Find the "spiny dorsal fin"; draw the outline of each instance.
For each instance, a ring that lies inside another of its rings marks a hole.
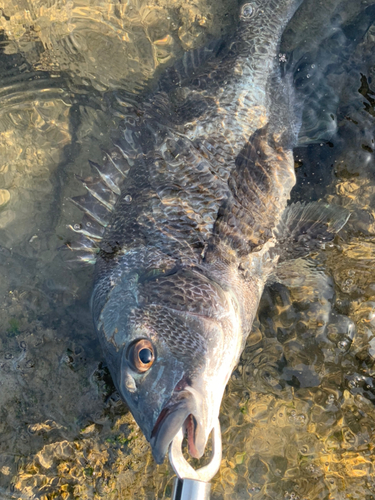
[[[128,158],[125,152],[118,148],[118,151],[113,151],[110,153],[103,151],[103,166],[89,160],[90,165],[99,176],[91,177],[84,179],[77,175],[76,176],[83,184],[87,191],[85,195],[75,197],[70,199],[78,208],[84,212],[82,223],[69,226],[73,231],[80,234],[81,238],[74,242],[65,246],[69,249],[76,251],[76,258],[71,260],[71,262],[76,261],[90,263],[95,263],[96,254],[99,252],[98,243],[102,238],[121,192],[121,186],[129,170],[132,160]]]
[[[120,173],[116,171],[108,172],[108,169],[105,169],[93,161],[89,160],[90,165],[99,175],[101,179],[115,194],[120,195],[121,192],[119,186],[121,177]]]
[[[88,192],[95,198],[105,207],[110,211],[113,211],[116,202],[119,197],[110,189],[100,179],[96,178],[90,178],[84,179],[77,175],[76,174],[76,178],[81,181]]]
[[[94,264],[96,260],[96,257],[100,249],[97,243],[90,238],[81,235],[80,239],[76,241],[65,244],[63,248],[65,250],[70,250],[71,252],[72,258],[64,259],[66,263],[87,263]]]
[[[90,193],[83,196],[78,196],[70,199],[78,208],[87,214],[91,217],[98,223],[104,227],[107,226],[111,215],[111,211],[110,211],[103,205]]]
[[[100,224],[90,216],[88,214],[84,214],[82,221],[80,224],[77,223],[68,227],[75,232],[83,235],[90,239],[95,241],[99,241],[102,239],[105,229],[105,227]]]

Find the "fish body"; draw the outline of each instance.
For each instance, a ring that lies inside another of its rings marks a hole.
[[[86,184],[88,197],[73,200],[87,213],[79,230],[85,238],[80,244],[96,262],[95,281],[91,303],[94,322],[115,384],[152,447],[155,460],[161,464],[170,443],[181,427],[187,429],[190,454],[198,458],[203,454],[208,437],[218,417],[224,389],[244,347],[266,282],[280,258],[280,239],[287,239],[280,225],[295,179],[292,149],[298,140],[299,112],[294,102],[291,81],[279,73],[279,42],[286,24],[300,4],[301,0],[258,0],[240,7],[238,32],[226,44],[215,42],[205,49],[186,54],[180,63],[166,71],[155,91],[146,98],[130,97],[113,152],[107,156],[103,166],[93,165],[101,178]],[[304,215],[312,213],[302,208]]]

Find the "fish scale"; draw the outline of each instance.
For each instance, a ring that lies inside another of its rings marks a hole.
[[[142,313],[138,310],[129,316],[129,323],[141,324],[145,327],[149,328],[154,336],[158,335],[167,339],[171,348],[172,352],[186,356],[192,357],[197,348],[202,353],[206,351],[204,338],[198,334],[193,337],[188,335],[189,327],[185,324],[183,315],[171,315],[170,308],[152,304],[147,315]]]
[[[198,287],[193,273],[187,273],[176,276],[161,276],[156,278],[155,282],[146,282],[140,289],[140,295],[149,303],[155,303],[162,297],[163,303],[168,304],[175,309],[185,310],[188,304],[188,310],[196,314],[204,314],[208,317],[214,317],[217,313],[223,299],[223,295],[218,288],[208,281],[200,282]],[[226,308],[222,308],[222,312],[218,315],[225,313]],[[188,298],[188,303],[185,299]]]
[[[266,0],[243,7],[237,32],[226,42],[213,42],[208,48],[188,54],[162,77],[154,92],[147,96],[125,96],[122,121],[114,142],[116,149],[105,156],[103,165],[91,164],[101,179],[83,180],[88,195],[73,200],[86,214],[85,222],[77,231],[82,233],[83,260],[92,261],[96,255],[95,282],[91,305],[95,324],[115,383],[153,447],[155,459],[160,462],[164,456],[169,434],[192,413],[196,421],[193,453],[202,453],[214,421],[217,417],[224,388],[242,350],[253,320],[268,272],[268,250],[295,180],[292,154],[294,111],[289,102],[290,82],[280,77],[277,51],[282,31],[300,0]],[[153,342],[156,361],[149,371],[137,373],[128,358],[134,345],[142,338]],[[213,384],[214,391],[196,399],[204,387]],[[91,235],[86,221],[91,218],[96,228]],[[160,414],[171,424],[160,425]],[[271,85],[279,86],[278,92],[268,92]],[[105,228],[102,235],[97,225]],[[169,411],[177,405],[179,411]]]
[[[198,107],[190,106],[190,114],[200,112],[195,118],[195,126],[190,121],[188,130],[182,136],[176,135],[176,131],[172,128],[175,122],[182,119],[180,111],[182,104],[177,109],[171,102],[171,97],[165,92],[156,92],[142,108],[140,104],[137,112],[141,116],[123,121],[121,146],[124,151],[146,155],[151,151],[156,157],[158,148],[167,162],[161,165],[160,174],[163,193],[169,189],[164,184],[176,186],[174,199],[159,194],[157,180],[154,176],[158,168],[149,167],[149,183],[161,199],[161,204],[154,208],[157,216],[148,218],[157,224],[159,220],[163,228],[163,240],[166,233],[166,221],[174,217],[181,222],[180,228],[186,225],[203,235],[207,241],[212,232],[214,222],[222,202],[231,198],[226,182],[235,166],[236,147],[246,142],[252,132],[264,123],[264,118],[260,118],[266,111],[258,104],[265,100],[264,80],[274,67],[276,54],[276,45],[267,41],[263,20],[269,13],[276,15],[281,6],[275,1],[272,5],[267,3],[255,13],[251,22],[239,31],[235,48],[229,48],[219,71],[217,61],[209,61],[213,66],[200,76],[200,82],[205,81],[205,91],[186,89],[183,104],[199,94],[200,102],[204,102],[205,106]],[[213,176],[206,190],[202,173],[198,172],[194,179],[194,165],[202,163],[204,159],[192,142],[200,136],[204,144],[206,135],[214,136],[215,148],[207,161],[213,173],[221,168],[221,178]],[[181,182],[192,184],[182,205],[178,195]],[[267,60],[267,68],[262,67],[261,76],[262,86],[256,84],[259,70],[254,72],[255,62],[259,61]],[[165,156],[171,149],[172,143],[179,156],[179,161],[176,165]],[[205,215],[205,224],[196,225],[192,219],[191,214]],[[113,239],[121,240],[122,229],[116,221]],[[231,73],[234,63],[243,67],[241,75]],[[176,228],[170,226],[171,238],[179,239]],[[258,121],[254,115],[249,119],[249,109],[258,109]],[[270,28],[281,34],[282,23]],[[258,38],[262,37],[262,49],[256,49]],[[188,243],[189,235],[183,230],[183,238]],[[107,232],[107,241],[112,239],[110,227]],[[291,185],[294,181],[294,172],[290,169]],[[202,239],[194,236],[193,244]],[[247,40],[249,30],[251,26],[251,39]],[[122,190],[127,191],[127,179]],[[254,199],[255,208],[260,197]],[[124,221],[123,226],[129,227],[129,222]],[[160,85],[166,87],[166,78]],[[211,127],[215,127],[214,133],[210,135]],[[244,224],[253,223],[253,217]],[[252,60],[249,64],[249,52],[252,56]],[[159,122],[165,122],[166,126],[162,127]],[[245,85],[251,90],[243,91]],[[135,168],[142,169],[139,163]],[[120,214],[123,220],[127,215]],[[149,128],[154,127],[151,135]],[[160,166],[160,162],[156,162],[156,167]],[[183,152],[190,149],[190,154]],[[226,138],[229,130],[231,136]],[[273,50],[273,58],[269,56]],[[215,89],[218,95],[214,97]]]
[[[172,68],[168,69],[153,92],[147,96],[125,96],[122,121],[115,141],[116,152],[106,157],[103,166],[92,164],[102,181],[83,181],[90,192],[76,203],[105,230],[101,239],[87,231],[87,221],[81,231],[86,239],[82,245],[86,252],[92,241],[91,262],[96,254],[95,281],[91,304],[95,326],[115,384],[151,445],[157,463],[162,462],[169,445],[181,428],[187,429],[190,451],[196,458],[203,454],[209,434],[217,422],[223,391],[245,345],[266,282],[285,249],[277,245],[278,228],[284,241],[288,243],[287,229],[301,213],[306,219],[294,228],[306,230],[313,244],[315,227],[334,233],[348,220],[346,210],[339,214],[340,223],[330,224],[337,215],[336,210],[324,209],[321,225],[307,219],[314,211],[297,206],[290,217],[283,216],[295,178],[292,150],[297,141],[299,119],[293,98],[292,78],[281,76],[278,55],[281,33],[302,0],[258,0],[241,7],[237,32],[226,42],[214,42],[205,49],[187,54]],[[147,367],[139,357],[139,349],[146,350]]]

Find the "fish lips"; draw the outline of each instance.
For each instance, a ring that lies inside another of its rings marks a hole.
[[[196,458],[200,458],[204,453],[208,437],[212,429],[208,429],[204,419],[201,395],[191,387],[186,387],[185,389],[174,395],[161,412],[155,424],[151,434],[150,443],[155,461],[159,464],[163,463],[166,454],[170,444],[181,428],[187,431],[188,437],[188,446],[190,455]]]

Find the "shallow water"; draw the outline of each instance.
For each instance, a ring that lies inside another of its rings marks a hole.
[[[121,103],[116,103],[117,88],[139,90],[153,81],[164,67],[186,51],[233,29],[237,2],[130,1],[122,4],[98,1],[25,2],[6,0],[0,14],[0,211],[0,482],[0,499],[170,498],[174,474],[168,464],[155,466],[148,445],[124,404],[118,400],[92,329],[88,306],[92,269],[71,266],[59,248],[73,237],[67,226],[81,221],[81,214],[67,199],[83,191],[74,174],[89,175],[88,159],[100,162],[102,148],[110,148],[110,129],[115,129],[121,115]],[[274,285],[265,291],[255,323],[239,365],[229,382],[222,406],[223,459],[220,471],[213,482],[212,499],[375,499],[375,382],[375,237],[374,208],[375,30],[373,26],[347,62],[338,94],[338,133],[332,138],[295,150],[298,184],[292,195],[293,201],[321,199],[347,207],[353,215],[333,244],[313,257],[321,273],[306,287]],[[329,0],[325,2],[307,1],[285,34],[282,49],[286,54],[296,47],[309,47],[331,27],[333,15],[349,21],[370,2]]]

